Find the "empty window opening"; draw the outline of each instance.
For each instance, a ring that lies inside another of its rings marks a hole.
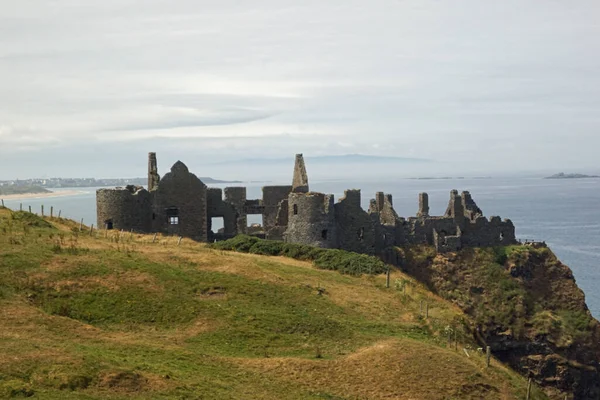
[[[112,230],[113,228],[113,223],[112,219],[109,219],[105,221],[105,229],[108,230]]]
[[[165,210],[165,211],[169,225],[178,225],[179,223],[179,219],[178,208],[174,207],[170,207]]]
[[[298,214],[298,206],[299,205],[295,204],[293,206],[293,214],[296,215]]]
[[[499,237],[500,241],[503,241],[504,239],[504,234],[505,233],[501,232]]]
[[[360,241],[364,240],[364,227],[361,227],[358,231],[358,238]]]
[[[322,230],[321,235],[322,239],[327,239],[328,234],[328,230],[326,229],[324,230]]]
[[[152,213],[152,220],[155,220],[156,218],[156,214],[154,213]]]
[[[220,231],[224,230],[224,218],[222,217],[211,217],[210,222],[209,231],[211,231],[215,233],[219,233]]]
[[[247,227],[255,230],[258,229],[262,229],[263,225],[263,215],[261,214],[248,214],[247,217]]]

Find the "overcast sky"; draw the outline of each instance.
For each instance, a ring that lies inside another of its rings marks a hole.
[[[198,174],[235,179],[236,170],[205,165],[219,160],[287,156],[361,153],[431,159],[431,171],[504,172],[547,170],[583,171],[600,169],[596,158],[600,147],[600,3],[596,0],[405,0],[247,0],[0,0],[0,179],[40,176],[133,176],[145,174],[147,151],[157,151],[162,172],[179,158]],[[239,171],[240,178],[252,171],[252,165]]]

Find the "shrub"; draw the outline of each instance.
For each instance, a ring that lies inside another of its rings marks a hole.
[[[312,261],[316,267],[322,269],[339,271],[340,273],[352,275],[371,274],[381,274],[386,272],[387,268],[385,264],[379,259],[375,257],[336,249],[326,249],[304,245],[280,242],[281,241],[263,240],[255,237],[244,235],[239,235],[231,239],[211,244],[212,249],[234,251],[249,253],[272,256],[283,256],[300,260],[308,261]]]

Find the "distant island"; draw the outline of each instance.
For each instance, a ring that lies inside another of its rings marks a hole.
[[[34,190],[31,188],[72,188],[95,187],[112,187],[132,185],[147,185],[147,178],[109,178],[105,179],[87,178],[33,178],[35,179],[0,181],[0,194],[8,194],[1,191],[6,188],[11,188],[16,191],[21,190]],[[228,181],[215,179],[208,177],[200,177],[199,179],[208,184],[233,183],[242,183],[239,181]],[[11,194],[24,194],[33,192],[16,192]],[[40,194],[45,192],[36,192]]]
[[[464,177],[458,176],[460,177],[417,177],[409,178],[407,179],[416,180],[461,180],[468,179]],[[490,177],[473,177],[471,178],[467,178],[469,179],[493,179]]]
[[[39,194],[52,193],[52,192],[40,186],[34,185],[4,185],[0,187],[0,195],[5,196],[19,195],[32,194]]]
[[[573,179],[592,178],[600,178],[600,176],[596,175],[575,174],[566,174],[561,172],[561,173],[556,174],[548,177],[543,178],[546,179]]]

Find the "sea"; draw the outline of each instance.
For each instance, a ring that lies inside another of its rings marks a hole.
[[[343,195],[345,189],[361,188],[363,208],[367,209],[371,198],[379,191],[392,194],[395,209],[400,216],[415,216],[418,209],[418,192],[428,192],[431,215],[441,215],[445,212],[452,189],[469,191],[486,216],[498,216],[511,219],[515,225],[518,238],[524,240],[545,241],[560,259],[572,269],[578,285],[585,293],[588,306],[595,317],[600,319],[600,179],[569,179],[553,180],[536,178],[428,179],[411,179],[356,181],[332,180],[310,182],[311,190],[334,194],[337,200]],[[60,188],[53,191],[77,191],[76,194],[59,197],[17,199],[5,200],[5,206],[15,209],[32,207],[32,211],[39,213],[43,204],[47,214],[53,205],[56,215],[60,210],[62,216],[89,224],[96,223],[95,192],[97,188]],[[261,188],[266,183],[250,182],[235,185],[246,186],[248,199],[261,198]],[[261,216],[249,216],[249,223],[261,223]],[[214,220],[213,227],[219,228],[219,220]],[[224,187],[228,185],[216,184],[209,186]]]

